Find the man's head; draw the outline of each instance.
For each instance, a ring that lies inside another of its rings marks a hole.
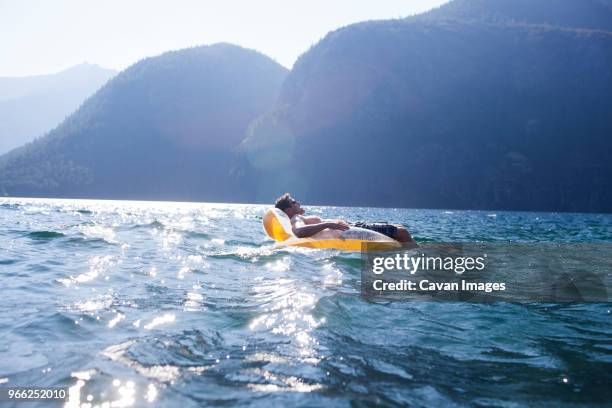
[[[290,218],[297,214],[304,214],[305,210],[301,208],[300,203],[292,197],[289,193],[285,193],[280,197],[276,200],[275,207],[285,212]]]

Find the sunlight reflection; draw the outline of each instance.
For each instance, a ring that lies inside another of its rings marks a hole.
[[[95,279],[114,266],[121,262],[112,256],[108,255],[106,256],[94,256],[89,261],[90,266],[88,271],[76,276],[71,276],[67,279],[63,277],[57,280],[66,286],[70,286],[72,284],[83,283],[91,281]]]
[[[215,244],[216,245],[221,246],[225,244],[225,240],[223,239],[217,238],[213,238],[212,240],[211,238],[211,243]]]
[[[333,263],[326,263],[322,269],[325,274],[323,278],[323,283],[325,287],[333,286],[337,286],[342,284],[342,273],[339,269],[335,267]]]
[[[186,274],[190,272],[190,268],[185,266],[181,268],[177,274],[177,278],[182,280],[183,279],[184,279]]]
[[[115,407],[119,408],[124,407],[128,407],[134,404],[135,400],[135,385],[133,381],[128,381],[123,385],[118,384],[118,390],[119,398],[118,400],[110,401],[110,407]]]
[[[125,318],[125,315],[121,314],[122,313],[117,313],[116,317],[109,321],[108,326],[110,328],[112,328],[118,323]]]
[[[291,265],[291,261],[289,257],[285,257],[283,258],[278,260],[274,262],[272,262],[265,264],[266,268],[273,272],[283,272],[289,270]]]
[[[98,224],[88,225],[80,226],[80,229],[84,235],[88,238],[98,238],[102,239],[107,242],[113,244],[118,244],[119,242],[115,240],[115,233],[112,228],[103,226]]]
[[[150,232],[155,237],[159,237],[161,244],[161,248],[164,250],[169,250],[173,249],[182,242],[183,238],[181,233],[177,232],[170,226],[164,227],[160,228],[156,228]]]
[[[121,385],[121,381],[117,379],[113,380],[112,385],[117,389],[118,399],[106,401],[102,401],[99,403],[92,403],[95,399],[94,394],[88,394],[85,398],[86,402],[81,403],[81,390],[86,384],[85,380],[78,379],[74,386],[70,387],[68,390],[68,400],[64,406],[66,408],[114,408],[131,407],[136,401],[136,386],[133,381],[126,381],[124,385]],[[152,392],[150,388],[147,394],[147,399]],[[155,399],[155,394],[151,402]]]
[[[306,393],[316,391],[323,388],[323,384],[308,384],[298,377],[278,375],[263,369],[253,369],[252,372],[264,378],[269,383],[265,384],[255,384],[251,383],[246,385],[252,390],[258,392],[295,392]],[[278,385],[279,383],[283,385]]]
[[[273,254],[274,246],[267,246],[255,247],[241,246],[236,248],[235,253],[239,256],[244,259],[249,259],[250,257],[251,262],[256,262],[259,256],[269,256]]]
[[[133,345],[137,343],[132,340],[106,348],[101,354],[111,360],[122,364],[132,369],[141,375],[164,382],[171,382],[180,376],[180,368],[172,365],[157,365],[147,366],[143,365],[138,362],[133,360],[126,356],[126,351]]]
[[[201,294],[194,292],[188,292],[187,294],[187,298],[185,301],[184,306],[184,310],[187,311],[197,311],[201,309],[201,302],[204,298],[205,297]]]
[[[68,400],[65,405],[65,408],[80,408],[81,394],[81,388],[85,387],[86,382],[82,379],[78,379],[75,384],[68,389],[68,396],[69,394]]]
[[[280,364],[290,364],[290,360],[287,358],[279,355],[268,353],[258,352],[253,354],[246,357],[245,360],[252,362],[262,362]]]
[[[109,308],[112,304],[112,299],[109,295],[105,295],[103,299],[97,300],[87,300],[82,302],[78,302],[74,305],[79,311],[84,312],[93,312],[104,309]]]
[[[146,398],[147,402],[151,403],[152,402],[156,399],[158,393],[156,388],[153,384],[149,384],[148,387],[146,395]]]
[[[263,282],[254,288],[256,299],[271,300],[264,303],[266,312],[252,320],[249,326],[250,330],[268,330],[275,334],[291,338],[297,358],[303,363],[316,365],[320,362],[316,349],[318,342],[312,333],[324,320],[316,320],[312,314],[318,298],[314,294],[301,292],[301,288],[296,287],[297,281],[281,278],[271,281]],[[249,384],[249,388],[258,391],[272,392],[283,391],[309,392],[321,388],[319,384],[305,384],[299,378],[276,376],[268,372],[261,372],[267,384]],[[253,361],[266,361],[272,363],[281,363],[291,361],[291,357],[260,353],[256,353],[246,359]],[[265,265],[270,269],[281,271],[289,267],[283,260]],[[275,382],[284,382],[283,386],[268,383],[273,380]]]
[[[150,330],[157,326],[167,323],[170,323],[175,321],[175,315],[173,314],[169,314],[169,313],[155,318],[149,323],[144,326],[145,331],[146,330]]]

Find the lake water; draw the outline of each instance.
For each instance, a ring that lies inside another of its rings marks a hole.
[[[612,399],[612,334],[611,303],[543,303],[369,302],[360,296],[360,255],[330,250],[276,249],[263,233],[260,220],[266,206],[188,203],[24,199],[0,199],[0,387],[24,385],[72,387],[68,406],[169,406],[192,407],[207,405],[244,406],[349,406],[353,405],[466,406],[546,406],[608,405]],[[310,207],[310,212],[332,218],[382,220],[406,224],[419,242],[612,242],[612,215]]]

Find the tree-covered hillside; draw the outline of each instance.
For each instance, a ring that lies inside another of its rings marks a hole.
[[[608,0],[455,0],[422,16],[426,18],[441,20],[469,21],[482,23],[547,25],[556,27],[612,31],[612,1]]]
[[[366,22],[335,30],[301,56],[290,73],[262,54],[225,44],[171,52],[139,62],[113,79],[60,126],[45,137],[0,158],[0,193],[11,195],[261,202],[270,202],[283,191],[291,191],[304,202],[325,204],[443,208],[583,211],[612,211],[612,7],[609,0],[456,0],[426,14],[398,20]]]
[[[160,56],[143,60],[119,74],[48,135],[0,158],[0,193],[9,195],[191,200],[233,200],[235,191],[229,186],[228,173],[233,150],[242,139],[249,122],[264,112],[274,103],[287,70],[258,52],[226,44],[218,44],[165,53]]]
[[[254,121],[241,148],[241,157],[235,173],[252,196],[262,201],[282,191],[293,191],[304,201],[330,204],[443,208],[588,211],[612,211],[612,33],[604,31],[612,19],[612,11],[601,2],[586,0],[457,0],[425,15],[400,20],[359,23],[330,33],[300,58],[285,81],[276,108]]]

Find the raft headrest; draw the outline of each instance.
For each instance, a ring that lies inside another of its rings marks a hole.
[[[285,241],[290,238],[295,237],[293,233],[290,219],[282,210],[275,208],[269,208],[263,216],[263,226],[264,230],[268,236],[276,241]]]

